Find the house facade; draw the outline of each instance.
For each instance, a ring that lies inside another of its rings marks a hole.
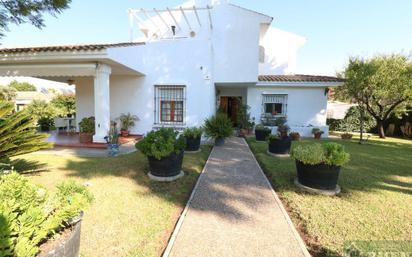
[[[327,88],[342,85],[341,81],[334,77],[299,75],[289,75],[293,70],[296,52],[304,43],[304,38],[271,27],[272,21],[271,17],[231,4],[226,1],[206,0],[199,0],[186,3],[177,8],[166,8],[162,10],[129,10],[131,25],[131,42],[126,43],[66,46],[14,48],[0,49],[0,76],[28,76],[75,84],[77,113],[76,120],[78,124],[83,117],[95,116],[96,122],[95,142],[103,142],[108,132],[111,120],[115,120],[123,113],[129,112],[138,116],[140,120],[131,130],[131,134],[144,134],[153,129],[170,126],[179,129],[192,126],[201,126],[203,122],[220,108],[236,121],[235,113],[240,101],[250,107],[251,118],[258,124],[263,117],[286,117],[289,127],[305,136],[309,136],[313,127],[319,127],[327,133],[328,129],[326,125]],[[137,29],[143,37],[137,39],[132,35]]]

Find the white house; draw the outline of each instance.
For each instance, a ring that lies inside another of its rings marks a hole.
[[[298,131],[305,136],[309,136],[311,129],[315,126],[327,131],[326,120],[327,88],[338,86],[343,82],[334,77],[299,75],[284,75],[293,72],[296,52],[304,43],[304,38],[271,27],[272,17],[242,8],[221,0],[197,0],[188,2],[177,8],[129,10],[131,25],[131,42],[127,43],[63,46],[36,47],[0,49],[0,76],[26,76],[42,78],[57,81],[74,83],[76,87],[77,123],[84,117],[95,116],[96,126],[95,142],[102,142],[108,131],[110,121],[127,112],[137,115],[140,119],[131,132],[137,134],[142,134],[162,126],[172,126],[176,128],[202,125],[205,119],[214,114],[219,107],[223,107],[230,115],[235,109],[235,97],[241,97],[243,103],[250,106],[251,117],[258,123],[264,113],[275,116],[285,116],[293,131]],[[138,28],[144,36],[136,41],[132,35]]]

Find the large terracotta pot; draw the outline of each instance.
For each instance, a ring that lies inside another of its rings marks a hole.
[[[87,143],[92,143],[93,141],[93,134],[91,133],[80,132],[79,137],[79,138],[80,143],[89,144]]]

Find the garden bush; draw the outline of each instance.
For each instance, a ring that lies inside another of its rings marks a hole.
[[[94,117],[85,117],[79,122],[79,126],[80,132],[86,133],[90,133],[94,134],[95,132],[95,121]]]
[[[69,181],[62,183],[57,186],[57,192],[53,195],[43,188],[30,183],[28,179],[12,171],[11,174],[0,175],[0,256],[5,257],[34,257],[39,251],[39,246],[45,241],[60,231],[69,226],[69,222],[73,219],[79,216],[80,212],[89,206],[94,198],[84,186],[77,184],[73,181]]]
[[[228,137],[232,135],[233,131],[232,124],[231,120],[228,118],[226,114],[222,113],[217,113],[217,114],[211,117],[205,121],[205,125],[204,127],[206,136],[215,139],[219,139],[217,138],[223,139]]]
[[[201,136],[203,132],[203,128],[199,127],[192,127],[190,128],[186,128],[183,132],[183,136],[186,138],[196,138],[201,137]]]
[[[291,152],[291,157],[296,160],[308,165],[325,164],[332,165],[341,166],[345,164],[349,161],[350,155],[347,153],[342,145],[333,142],[329,142],[324,144],[316,143],[310,143],[299,145],[293,148]]]
[[[341,120],[335,119],[328,119],[327,122],[327,126],[328,124],[330,130],[333,131],[340,131],[353,132],[360,131],[360,111],[358,106],[352,106],[348,111],[345,116],[345,118]],[[364,112],[364,131],[367,132],[371,131],[372,129],[376,127],[376,122],[374,118],[367,112]]]
[[[175,131],[171,128],[162,128],[157,131],[152,131],[147,134],[140,142],[136,143],[136,148],[141,151],[144,155],[153,157],[159,160],[163,157],[167,157],[173,152],[177,154],[181,152],[185,147],[185,141],[183,136],[179,136],[179,133]]]

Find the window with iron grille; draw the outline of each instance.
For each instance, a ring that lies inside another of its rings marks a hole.
[[[287,95],[281,95],[269,94],[267,95],[263,95],[263,113],[267,115],[278,116],[286,116],[287,108]]]
[[[185,121],[186,98],[185,91],[185,87],[180,85],[171,85],[165,86],[155,86],[155,118],[154,123],[164,125],[184,125]]]

